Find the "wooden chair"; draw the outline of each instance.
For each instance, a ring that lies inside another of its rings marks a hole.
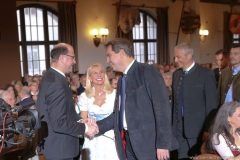
[[[212,154],[203,154],[199,155],[193,158],[193,160],[219,160],[223,159],[219,156]]]

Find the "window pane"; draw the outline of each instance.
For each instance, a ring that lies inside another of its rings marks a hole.
[[[239,41],[233,41],[233,43],[239,43]]]
[[[19,26],[20,24],[20,14],[18,9],[17,11],[17,22]]]
[[[53,39],[53,27],[48,27],[49,35],[49,40],[52,41]]]
[[[54,40],[58,40],[58,27],[54,27]]]
[[[33,60],[39,60],[39,53],[38,46],[34,45],[32,46],[33,54]]]
[[[134,56],[137,61],[143,63],[145,63],[144,52],[144,43],[134,43],[134,52],[135,50],[134,54],[135,52]]]
[[[46,70],[46,65],[45,61],[40,61],[40,72],[41,74],[43,70]]]
[[[19,40],[20,42],[22,38],[21,37],[21,26],[18,26],[18,32]]]
[[[53,15],[53,24],[54,26],[58,26],[58,17],[55,15]]]
[[[23,47],[19,46],[20,56],[20,60],[21,62],[23,58],[22,57],[22,48]]]
[[[39,34],[38,40],[40,41],[44,41],[44,32],[43,27],[38,27],[38,36]]]
[[[52,13],[51,12],[47,12],[48,16],[48,25],[51,26],[53,25],[52,18]]]
[[[140,13],[141,23],[139,25],[135,25],[135,27],[133,29],[133,39],[143,39],[144,37],[143,22],[143,15],[144,14]]]
[[[34,66],[33,72],[34,70],[33,74],[35,75],[36,74],[40,74],[39,71],[40,70],[39,65],[39,61],[33,61],[33,68]]]
[[[33,25],[37,25],[36,20],[36,8],[30,8],[30,12],[31,14],[30,15],[31,19],[31,23],[29,24]]]
[[[37,23],[39,26],[43,26],[43,13],[42,9],[38,8],[37,9]]]
[[[239,38],[239,34],[233,34],[233,39],[238,39]]]
[[[39,60],[45,60],[45,46],[43,45],[39,45]]]
[[[156,39],[156,24],[151,17],[147,16],[147,29],[148,33],[147,36],[148,34],[148,39]]]
[[[152,42],[154,43],[148,43],[148,60],[150,61],[154,61],[152,62],[157,63],[156,50],[157,50],[156,47],[156,42]]]
[[[30,26],[26,26],[25,29],[26,27],[26,41],[31,41],[31,35]]]
[[[26,26],[30,25],[30,21],[29,12],[29,8],[24,8],[24,14],[25,24]]]
[[[31,46],[27,46],[27,59],[28,61],[32,61],[32,47]]]
[[[24,77],[23,66],[23,62],[19,62],[21,63],[21,76]]]
[[[33,26],[35,27],[31,27],[32,39],[32,41],[37,41],[37,27]]]
[[[29,75],[33,75],[31,76],[35,75],[33,74],[33,70],[32,61],[28,62],[28,71]]]

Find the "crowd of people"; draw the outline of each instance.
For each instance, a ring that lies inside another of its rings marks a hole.
[[[233,159],[240,156],[240,56],[240,44],[233,45],[230,51],[222,49],[215,53],[216,62],[207,64],[199,64],[194,61],[194,50],[185,42],[174,47],[174,60],[172,64],[141,64],[135,60],[132,46],[129,41],[121,38],[110,41],[106,45],[107,62],[111,65],[105,68],[99,63],[91,64],[85,74],[80,74],[76,71],[72,73],[72,67],[76,62],[72,46],[64,43],[57,44],[51,52],[52,63],[50,68],[41,76],[36,75],[32,76],[26,74],[22,81],[15,80],[0,89],[0,97],[12,107],[19,105],[23,106],[36,102],[32,107],[39,109],[42,125],[39,131],[40,150],[47,159],[60,159],[121,160],[126,159],[130,160],[165,159],[189,159],[201,154],[201,148],[203,144],[208,148],[206,152],[217,155],[224,159]]]

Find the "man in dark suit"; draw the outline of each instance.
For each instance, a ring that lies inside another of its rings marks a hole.
[[[217,102],[216,81],[212,70],[207,69],[202,67],[194,62],[193,57],[194,52],[192,48],[186,43],[182,43],[175,47],[174,52],[175,61],[178,65],[180,69],[176,70],[173,74],[173,101],[172,99],[173,107],[173,132],[177,139],[179,144],[178,155],[178,159],[190,159],[192,155],[193,157],[200,153],[200,149],[202,142],[203,131],[205,118],[211,110],[217,108]]]
[[[218,50],[215,54],[215,58],[218,68],[217,68],[213,70],[215,75],[216,81],[217,86],[218,86],[219,78],[221,74],[222,70],[229,67],[229,53],[228,51],[224,49],[222,49]]]
[[[31,97],[31,91],[29,87],[27,86],[25,86],[21,87],[21,88],[18,94],[19,98],[20,96],[21,101],[15,105],[19,105],[25,107],[23,106],[27,106],[27,108],[22,108],[25,109],[29,109],[31,106],[32,110],[34,108],[34,104],[35,102]]]
[[[218,103],[220,107],[223,103],[232,101],[236,101],[240,102],[240,44],[233,44],[231,49],[230,52],[230,63],[232,67],[228,67],[223,70],[219,81],[218,92]]]
[[[107,62],[110,63],[114,71],[124,72],[123,77],[119,81],[117,90],[118,90],[115,101],[114,112],[104,120],[97,122],[99,129],[99,133],[103,133],[113,128],[116,136],[116,145],[119,157],[120,160],[126,160],[126,156],[128,160],[157,160],[169,158],[169,150],[177,147],[177,141],[173,143],[171,123],[171,110],[169,102],[168,95],[164,81],[159,71],[155,67],[145,64],[138,63],[134,58],[133,47],[129,40],[118,38],[111,41],[106,44],[107,52]],[[125,138],[126,142],[122,142],[121,136]],[[123,89],[126,85],[125,92],[121,93]]]
[[[85,132],[90,135],[90,136],[98,132],[96,127],[77,122],[76,113],[74,106],[73,94],[68,82],[66,80],[65,74],[70,73],[74,64],[76,63],[75,58],[73,47],[67,44],[63,43],[59,43],[53,48],[51,52],[51,56],[52,60],[51,67],[44,76],[41,83],[40,90],[36,106],[40,113],[41,123],[41,127],[39,131],[39,139],[40,151],[43,153],[47,160],[71,160],[78,155],[79,151],[79,138],[83,137]]]

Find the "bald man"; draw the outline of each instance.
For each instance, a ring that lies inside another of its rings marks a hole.
[[[68,82],[67,83],[65,74],[72,72],[73,66],[76,62],[73,47],[68,44],[63,43],[59,43],[52,49],[51,54],[52,63],[50,68],[43,77],[41,84],[37,102],[36,107],[40,111],[41,123],[41,128],[39,134],[40,148],[47,160],[71,160],[79,154],[79,138],[83,138],[84,134],[92,135],[99,132],[98,131],[97,127],[92,126],[77,122],[76,113],[74,105],[73,94]]]

